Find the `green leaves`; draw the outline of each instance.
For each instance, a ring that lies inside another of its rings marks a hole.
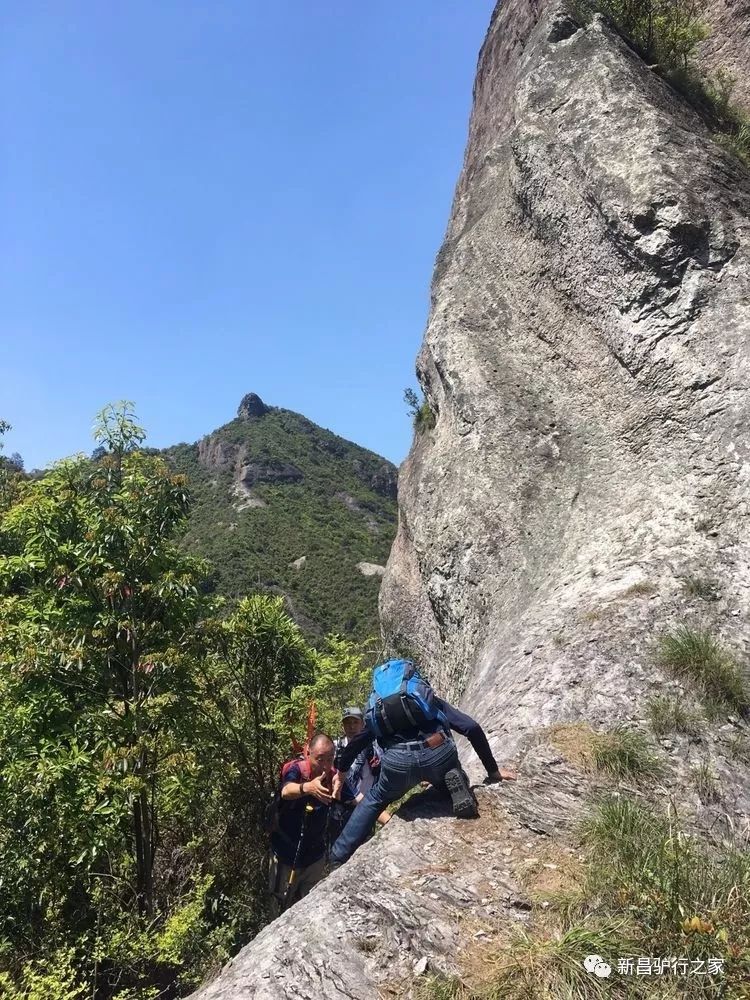
[[[16,1000],[86,996],[99,1000],[143,1000],[166,990],[178,997],[261,926],[264,918],[261,823],[266,797],[290,748],[290,731],[303,738],[309,698],[317,699],[320,724],[334,731],[342,702],[361,701],[370,666],[352,644],[333,638],[321,654],[311,649],[279,596],[257,595],[241,599],[225,619],[218,618],[220,604],[204,594],[208,567],[175,544],[191,504],[186,484],[157,457],[136,450],[143,437],[129,404],[106,409],[101,416],[99,436],[109,450],[92,460],[80,456],[55,465],[43,478],[21,483],[12,503],[0,508],[0,992]]]

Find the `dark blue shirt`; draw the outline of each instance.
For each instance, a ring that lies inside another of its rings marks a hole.
[[[324,804],[312,796],[306,795],[300,798],[281,801],[279,809],[279,829],[271,835],[271,842],[274,852],[282,863],[290,866],[294,864],[296,854],[301,839],[301,847],[297,862],[297,867],[306,867],[320,860],[324,856],[326,845],[326,828],[331,805]],[[299,784],[310,779],[303,778],[299,765],[295,764],[288,771],[282,783],[282,787],[290,782]],[[346,783],[342,790],[341,800],[346,803],[351,801],[356,797]],[[307,805],[312,807],[310,811],[306,811]]]

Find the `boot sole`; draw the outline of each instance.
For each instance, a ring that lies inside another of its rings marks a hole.
[[[452,769],[447,772],[444,779],[452,801],[454,815],[461,818],[474,818],[478,816],[478,809],[476,799],[465,776],[457,769]]]

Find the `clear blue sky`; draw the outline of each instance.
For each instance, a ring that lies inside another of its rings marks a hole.
[[[405,456],[412,435],[401,395],[412,374],[428,310],[429,282],[462,161],[476,60],[494,0],[172,0],[16,2],[4,3],[0,17],[0,265],[0,416],[14,424],[4,450],[23,454],[27,469],[90,447],[93,414],[110,400],[133,399],[153,447],[194,440],[233,417],[242,394],[252,390],[398,462]]]

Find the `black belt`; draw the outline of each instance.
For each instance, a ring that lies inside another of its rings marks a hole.
[[[402,742],[389,745],[388,749],[402,749],[410,751],[417,751],[425,749],[433,749],[445,743],[450,738],[443,732],[437,732],[423,740],[417,741]]]

